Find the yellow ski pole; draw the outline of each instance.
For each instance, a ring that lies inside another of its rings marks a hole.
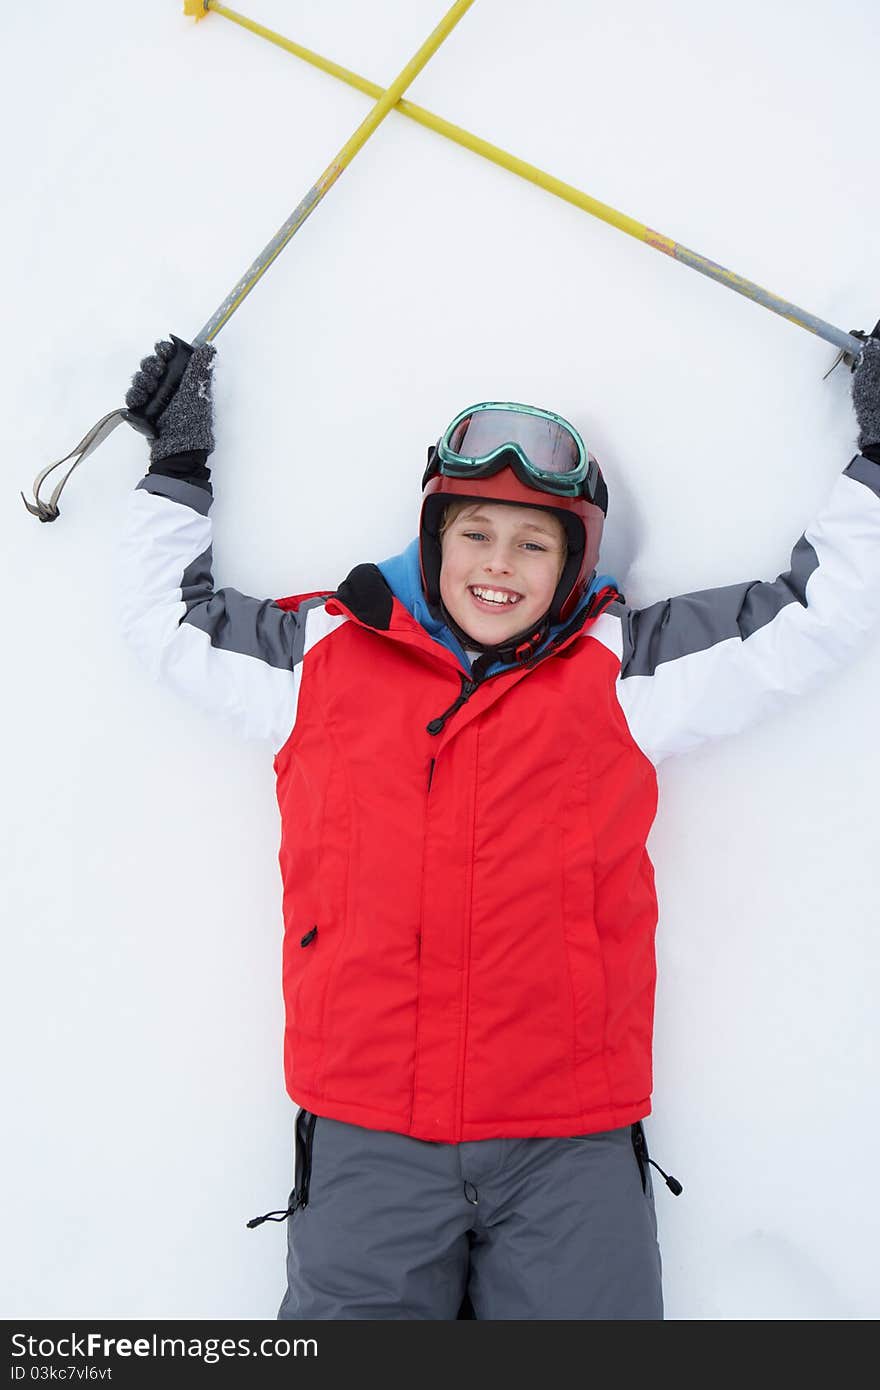
[[[189,344],[171,334],[176,349],[157,392],[142,412],[123,408],[106,414],[67,456],[43,469],[34,482],[34,505],[21,493],[27,510],[41,521],[54,521],[59,514],[58,499],[67,480],[76,467],[124,420],[149,437],[155,435],[155,424],[179,384],[194,347],[212,341],[366,142],[475,0],[457,0],[387,90],[380,93],[373,108],[271,240],[247,269],[212,316]],[[48,474],[71,459],[71,465],[46,502],[39,498],[40,487]],[[184,12],[200,20],[209,7],[207,0],[184,0]]]
[[[212,340],[269,266],[303,223],[399,99],[475,0],[456,0],[444,18],[386,91],[377,88],[378,97],[372,110],[306,195],[272,240],[267,245],[195,338],[192,345]],[[199,0],[185,0],[185,12],[190,13],[200,4]],[[201,0],[203,13],[212,7],[207,0]]]
[[[858,331],[848,333],[711,260],[535,166],[408,100],[400,100],[396,109],[409,118],[536,185],[599,219],[745,296],[840,348],[837,361],[843,360],[852,366],[862,350],[863,338]],[[374,98],[384,90],[380,86],[213,0],[188,0],[237,24]]]

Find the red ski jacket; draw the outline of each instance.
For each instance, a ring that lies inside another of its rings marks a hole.
[[[646,842],[657,805],[656,765],[666,756],[748,724],[814,683],[858,647],[880,615],[880,466],[856,455],[839,480],[824,510],[793,548],[790,569],[777,579],[688,594],[634,611],[611,592],[578,615],[535,660],[475,680],[449,648],[433,638],[396,597],[376,565],[359,565],[338,589],[274,601],[212,587],[209,488],[149,475],[134,491],[122,552],[122,626],[152,673],[273,745],[280,812],[284,926],[285,1072],[290,1098],[316,1114],[438,1142],[582,1134],[630,1124],[650,1113],[657,904]]]

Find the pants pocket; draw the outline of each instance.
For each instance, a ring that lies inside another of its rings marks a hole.
[[[297,1210],[308,1205],[312,1165],[313,1142],[317,1116],[306,1110],[301,1110],[296,1119],[295,1134],[294,1188],[288,1205],[293,1205],[295,1198]]]
[[[631,1125],[631,1134],[632,1144],[640,1175],[643,1193],[653,1198],[653,1188],[648,1160],[649,1154],[645,1135],[642,1123],[638,1121]]]

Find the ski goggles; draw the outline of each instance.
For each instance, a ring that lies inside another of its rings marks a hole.
[[[565,497],[584,496],[594,502],[600,477],[597,463],[588,452],[578,431],[562,417],[540,408],[509,402],[486,402],[471,407],[456,416],[439,440],[424,480],[437,473],[456,478],[484,477],[500,470],[508,462],[503,456],[511,452],[519,462],[523,482],[542,491]]]

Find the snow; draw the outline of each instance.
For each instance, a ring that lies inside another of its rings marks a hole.
[[[127,494],[147,467],[144,439],[121,428],[72,476],[53,526],[29,518],[17,493],[116,404],[156,337],[195,334],[368,113],[369,99],[213,14],[196,25],[175,0],[135,6],[50,0],[3,10],[4,220],[6,503],[2,516],[6,591],[3,1044],[8,1076],[3,1303],[6,1318],[273,1318],[284,1290],[284,1224],[245,1230],[246,1219],[283,1205],[292,1182],[294,1108],[282,1088],[278,828],[271,763],[144,678],[114,628],[113,553]],[[774,575],[855,449],[848,377],[829,344],[392,112],[217,338],[216,582],[271,596],[335,586],[354,564],[401,550],[414,533],[425,447],[468,402],[496,397],[542,403],[575,420],[603,467],[612,497],[603,560],[635,604],[700,587]],[[651,839],[661,905],[652,1156],[685,1184],[680,1199],[655,1184],[669,1319],[875,1319],[880,1311],[875,1271],[877,1110],[878,632],[856,662],[784,718],[663,766],[660,811]],[[870,118],[880,23],[875,0],[741,0],[735,10],[684,0],[597,7],[570,0],[508,6],[479,0],[411,88],[412,99],[847,330],[876,321],[876,122]],[[439,0],[248,0],[245,13],[377,81],[390,82],[444,13]]]

